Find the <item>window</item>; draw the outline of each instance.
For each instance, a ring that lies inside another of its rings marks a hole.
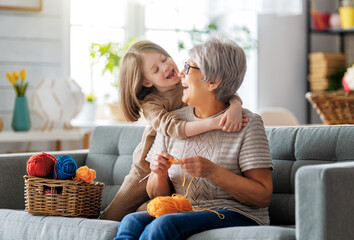
[[[145,24],[146,30],[146,38],[159,44],[167,50],[175,60],[179,67],[182,67],[186,57],[185,51],[180,52],[178,49],[178,41],[183,40],[187,46],[191,46],[189,31],[193,29],[202,29],[209,23],[208,8],[208,0],[193,1],[187,0],[172,1],[160,0],[152,0],[146,6]]]
[[[103,63],[101,62],[90,68],[92,61],[90,55],[90,50],[91,43],[106,43],[111,41],[116,42],[124,41],[125,34],[124,25],[125,1],[121,0],[70,0],[70,58],[71,78],[77,82],[82,87],[82,91],[86,94],[90,93],[93,88],[98,102],[102,102],[106,94],[116,94],[116,89],[112,88],[113,76],[108,73],[102,76]]]
[[[246,26],[256,33],[256,19],[253,14],[250,19],[250,13],[237,11],[237,7],[232,0],[217,1],[209,0],[192,1],[188,0],[110,0],[71,0],[71,76],[83,89],[84,93],[88,94],[91,90],[91,78],[89,50],[91,43],[124,42],[134,36],[140,39],[146,39],[156,42],[169,52],[181,69],[187,58],[186,51],[178,48],[179,41],[183,40],[186,50],[192,46],[190,31],[194,29],[203,29],[212,21],[218,21],[223,31],[231,35],[233,25]],[[117,90],[112,85],[113,77],[109,72],[102,76],[103,63],[97,63],[92,69],[93,89],[99,103],[103,103],[106,95],[117,95]],[[253,78],[241,86],[240,93],[244,106],[256,111],[256,101],[257,89],[256,80],[257,76],[256,71],[257,67],[255,54],[251,55],[251,60],[248,65],[248,77]]]

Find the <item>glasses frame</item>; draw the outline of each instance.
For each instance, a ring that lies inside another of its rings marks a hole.
[[[190,68],[201,70],[200,69],[199,67],[195,67],[190,65],[186,62],[185,62],[183,71],[185,75],[188,75]]]

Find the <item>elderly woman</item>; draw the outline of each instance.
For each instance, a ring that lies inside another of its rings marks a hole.
[[[185,195],[187,186],[183,186],[183,172],[186,172],[186,182],[192,181],[189,189],[187,198],[191,201],[193,208],[199,207],[212,210],[224,215],[225,219],[221,219],[213,212],[205,210],[167,214],[157,218],[150,216],[148,212],[138,212],[127,215],[120,224],[116,239],[185,239],[196,233],[211,229],[236,226],[268,225],[269,221],[268,206],[270,202],[272,193],[272,162],[270,157],[269,148],[262,120],[258,115],[244,108],[243,112],[249,120],[248,124],[239,132],[230,133],[219,130],[215,130],[185,139],[175,139],[158,133],[154,143],[147,157],[152,171],[147,184],[147,191],[151,199],[158,196],[168,196],[173,193]],[[183,71],[179,72],[184,88],[182,101],[190,106],[174,111],[180,118],[187,121],[197,121],[202,119],[216,117],[224,112],[228,107],[228,102],[241,85],[246,71],[246,58],[243,50],[235,42],[212,39],[204,43],[193,47],[189,52],[189,60],[185,64]],[[169,160],[174,158],[180,160],[182,165],[175,164],[171,165]]]

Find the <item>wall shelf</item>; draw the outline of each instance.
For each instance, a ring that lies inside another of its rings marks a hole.
[[[306,35],[307,43],[307,57],[305,62],[307,71],[307,77],[309,74],[309,63],[308,54],[312,52],[312,46],[311,41],[312,35],[319,35],[338,36],[339,38],[339,51],[337,52],[344,53],[345,53],[345,46],[344,39],[345,41],[345,36],[348,35],[354,34],[354,28],[349,29],[335,28],[331,28],[324,30],[318,30],[312,29],[311,22],[310,5],[310,1],[306,1],[307,21],[306,19],[307,37]],[[306,121],[308,124],[312,124],[312,114],[314,110],[309,102],[307,102],[306,109]],[[307,84],[305,85],[307,86],[306,91],[310,91],[310,85],[308,80],[306,80]]]
[[[331,29],[323,30],[318,30],[310,29],[311,34],[312,33],[325,34],[350,34],[350,33],[354,34],[354,28],[350,29],[335,28],[333,29],[329,28]]]
[[[56,144],[56,151],[61,151],[61,142],[71,140],[77,141],[78,140],[83,141],[83,148],[88,149],[89,140],[90,136],[88,132],[77,130],[67,130],[55,129],[51,131],[39,131],[33,130],[25,132],[4,131],[0,132],[0,143],[10,143],[29,142],[54,141]]]

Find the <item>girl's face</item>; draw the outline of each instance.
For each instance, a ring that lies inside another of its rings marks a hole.
[[[176,64],[171,57],[168,57],[160,53],[156,52],[151,52],[147,53],[143,53],[142,55],[143,69],[143,73],[144,77],[143,86],[150,87],[154,86],[160,92],[164,92],[169,91],[176,88],[178,83],[181,81],[178,75],[178,69]]]
[[[200,70],[195,68],[199,68],[198,67],[195,62],[194,62],[190,60],[186,63],[190,66],[195,67],[193,68],[190,67],[187,76],[184,71],[183,69],[179,74],[179,76],[182,80],[182,85],[184,88],[183,92],[182,101],[183,102],[191,106],[197,107],[204,103],[205,101],[205,94],[209,92],[208,89],[208,83],[201,81],[205,78],[204,77]]]

